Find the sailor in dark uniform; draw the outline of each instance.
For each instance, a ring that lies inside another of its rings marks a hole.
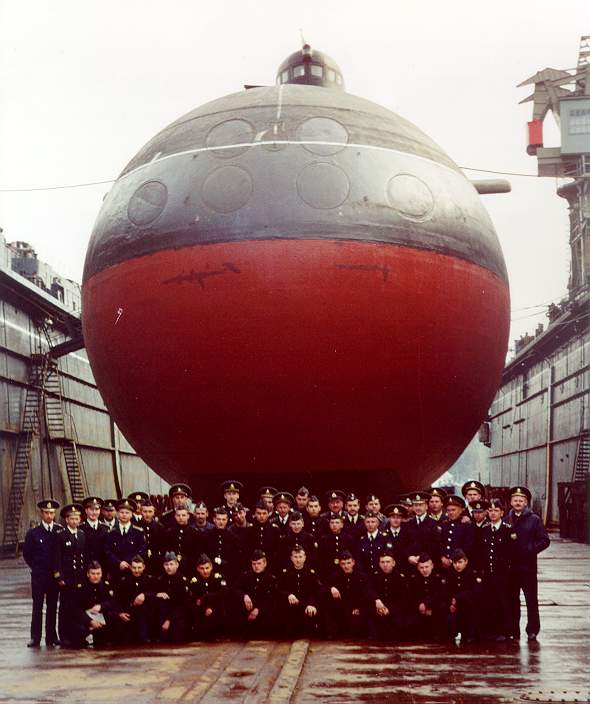
[[[303,515],[298,511],[292,511],[289,515],[289,530],[282,539],[279,545],[279,551],[275,568],[275,572],[278,576],[280,570],[290,567],[292,562],[291,558],[293,550],[295,546],[302,548],[305,554],[305,563],[308,568],[317,568],[317,557],[318,543],[315,538],[304,530],[304,522]]]
[[[143,530],[145,539],[145,552],[146,570],[148,574],[157,575],[161,574],[162,570],[162,559],[166,535],[166,528],[155,517],[155,508],[149,498],[143,502],[141,509],[142,513],[142,520],[137,526]]]
[[[227,480],[221,484],[220,488],[223,492],[224,502],[223,506],[226,510],[231,524],[236,507],[240,500],[240,492],[243,491],[243,485],[241,482],[234,480]]]
[[[408,609],[408,581],[404,574],[397,567],[393,551],[387,547],[379,556],[379,568],[376,574],[371,578],[371,601],[374,605],[374,610],[371,616],[372,625],[371,632],[381,640],[402,640],[406,633]]]
[[[415,566],[418,564],[419,556],[424,553],[428,554],[433,561],[437,564],[440,552],[439,546],[440,542],[440,527],[438,523],[427,515],[427,503],[430,497],[428,493],[419,491],[410,494],[414,515],[406,524],[410,534],[410,541],[408,561],[411,565]]]
[[[168,529],[164,539],[164,551],[175,552],[180,566],[181,573],[190,579],[195,574],[195,563],[198,556],[202,551],[203,542],[210,533],[200,534],[190,523],[190,515],[187,508],[179,507],[175,509],[175,520],[173,525]]]
[[[380,529],[381,523],[377,513],[370,511],[366,513],[364,522],[365,526],[365,531],[358,543],[358,567],[367,575],[372,578],[377,573],[379,566],[379,557],[382,551],[387,547],[391,547],[391,543],[389,543],[386,534]]]
[[[231,609],[231,602],[228,598],[228,589],[227,584],[222,574],[214,570],[212,561],[206,554],[202,554],[197,558],[196,567],[196,576],[190,580],[189,585],[192,601],[192,610],[195,634],[196,638],[200,640],[207,640],[227,635],[226,628],[228,624],[226,619],[227,609]]]
[[[118,521],[116,515],[116,506],[118,502],[118,499],[105,499],[101,508],[101,522],[108,527],[109,532],[118,527]]]
[[[275,577],[267,568],[267,561],[264,552],[255,549],[251,556],[251,568],[242,574],[237,584],[236,593],[240,607],[239,617],[243,631],[249,639],[267,639],[272,637],[276,631],[277,581]]]
[[[511,526],[503,520],[505,511],[504,503],[499,499],[493,497],[489,502],[489,521],[477,534],[478,538],[476,542],[475,551],[474,567],[483,577],[484,602],[486,605],[488,629],[488,635],[499,641],[503,641],[511,635],[512,627],[510,617],[510,603],[509,599],[510,577]]]
[[[85,520],[81,522],[80,529],[86,534],[86,555],[87,563],[94,561],[99,562],[102,567],[106,567],[104,551],[104,541],[109,531],[108,527],[99,520],[101,509],[104,501],[98,497],[86,497],[82,503],[85,514]]]
[[[56,620],[58,596],[58,587],[53,575],[54,563],[55,542],[57,534],[64,529],[54,521],[56,511],[60,504],[52,499],[44,499],[37,504],[40,511],[41,521],[37,526],[28,530],[24,540],[23,557],[31,571],[32,610],[29,647],[38,647],[41,641],[43,604],[46,603],[45,629],[45,641],[48,648],[58,644],[56,629]]]
[[[278,616],[284,628],[284,632],[288,634],[290,638],[309,638],[317,633],[318,623],[319,583],[315,570],[307,565],[305,551],[301,545],[295,543],[290,550],[289,564],[284,566],[278,576],[278,585],[279,595],[278,604],[279,612]]]
[[[140,491],[135,491],[130,493],[127,498],[134,501],[136,505],[136,509],[133,514],[132,519],[136,525],[140,524],[143,518],[141,510],[142,507],[145,503],[150,501],[150,497],[146,492]]]
[[[261,500],[257,504],[255,508],[251,527],[247,529],[248,533],[246,542],[247,550],[247,556],[251,556],[254,550],[262,551],[271,567],[277,555],[280,541],[280,532],[278,526],[270,521],[268,507],[267,503]],[[248,560],[248,568],[251,564]]]
[[[365,532],[364,520],[365,516],[360,514],[360,499],[353,493],[349,493],[346,498],[346,518],[344,522],[344,531],[349,534],[357,544],[361,537]]]
[[[289,531],[289,517],[294,501],[293,496],[287,492],[278,492],[273,496],[274,515],[269,519],[271,523],[274,523],[279,529],[281,540],[285,538]]]
[[[226,506],[221,506],[213,509],[213,516],[214,528],[202,536],[200,545],[202,549],[199,554],[195,556],[194,562],[196,568],[196,561],[199,555],[203,552],[212,559],[215,570],[223,575],[228,585],[232,586],[239,575],[244,562],[242,551],[242,545],[236,535],[228,529],[229,517]]]
[[[304,520],[304,530],[311,535],[312,535],[318,544],[321,536],[326,533],[326,522],[321,516],[321,506],[318,497],[314,495],[310,495],[306,510],[303,514]]]
[[[213,524],[209,519],[209,513],[207,505],[204,501],[201,500],[196,502],[193,509],[193,513],[195,518],[194,528],[202,535],[213,528]],[[239,511],[238,507],[235,508]]]
[[[508,515],[508,522],[511,526],[511,560],[510,593],[512,624],[512,634],[514,638],[520,638],[520,590],[524,593],[527,610],[527,622],[526,629],[528,640],[536,640],[540,627],[540,621],[538,603],[537,555],[550,546],[550,540],[542,521],[529,507],[531,500],[531,492],[523,486],[510,488],[511,509]]]
[[[167,528],[173,527],[175,523],[175,512],[176,508],[186,508],[189,512],[189,524],[192,525],[195,523],[195,516],[190,512],[189,505],[189,501],[192,494],[191,488],[186,484],[173,484],[168,491],[172,507],[170,510],[166,511],[160,516],[159,521]]]
[[[319,541],[318,558],[318,567],[322,581],[330,579],[332,574],[339,571],[340,567],[340,556],[343,551],[351,552],[351,554],[356,554],[356,543],[350,535],[344,532],[343,527],[343,518],[340,514],[332,513],[328,519],[329,532],[321,536]]]
[[[407,508],[401,504],[390,504],[383,510],[388,519],[389,523],[384,532],[387,539],[387,543],[391,545],[390,549],[394,554],[395,562],[399,569],[403,570],[407,569],[410,544],[410,535],[407,525],[403,522],[407,516]]]
[[[107,534],[104,546],[106,561],[110,576],[116,581],[131,570],[132,557],[145,555],[145,538],[143,530],[133,524],[132,515],[135,511],[135,502],[128,499],[123,499],[117,502],[118,526]]]
[[[452,556],[455,550],[461,549],[470,557],[473,551],[476,536],[474,524],[469,521],[465,522],[462,520],[465,508],[465,502],[461,497],[453,495],[449,495],[445,501],[446,510],[449,520],[439,525],[440,531],[440,546],[441,560],[443,571],[449,571],[452,567]]]
[[[86,537],[84,532],[79,528],[83,509],[80,504],[69,504],[61,510],[60,515],[66,522],[66,528],[56,535],[54,559],[54,576],[60,591],[58,625],[61,647],[76,647],[76,625],[75,621],[77,604],[77,592],[84,582],[86,574]]]

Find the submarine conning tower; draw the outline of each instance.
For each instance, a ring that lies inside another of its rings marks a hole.
[[[289,55],[281,64],[277,72],[276,82],[278,85],[285,84],[291,84],[310,85],[344,90],[344,82],[341,70],[333,59],[320,51],[313,49],[306,42],[300,50]]]

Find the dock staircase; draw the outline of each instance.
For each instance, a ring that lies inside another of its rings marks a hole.
[[[33,439],[41,435],[44,425],[48,438],[62,448],[71,498],[73,502],[80,502],[88,493],[88,484],[77,445],[77,436],[73,419],[69,418],[67,425],[63,397],[63,384],[57,361],[52,356],[52,341],[47,326],[43,325],[39,329],[38,344],[35,353],[31,354],[29,372],[26,386],[21,428],[17,440],[3,536],[3,548],[14,549],[14,554],[18,554],[21,522],[26,489],[31,473]]]
[[[573,481],[586,481],[589,473],[590,455],[590,433],[582,433],[579,437],[574,468],[574,472]]]

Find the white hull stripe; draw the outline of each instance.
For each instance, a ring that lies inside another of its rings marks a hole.
[[[268,140],[245,143],[240,143],[211,147],[201,147],[174,153],[158,158],[158,154],[150,161],[143,164],[128,172],[119,178],[116,183],[132,175],[153,164],[178,157],[213,151],[220,151],[230,149],[278,145],[296,145],[300,146],[307,145],[329,146],[352,149],[360,149],[371,151],[385,152],[415,159],[440,167],[456,175],[463,175],[461,171],[456,170],[446,165],[423,156],[418,155],[383,146],[349,143],[322,141],[278,140]]]

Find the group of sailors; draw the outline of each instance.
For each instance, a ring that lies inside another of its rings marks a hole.
[[[43,603],[46,607],[45,638],[46,646],[79,647],[154,642],[182,642],[220,638],[343,638],[391,640],[506,640],[520,639],[520,591],[524,592],[527,608],[527,637],[534,641],[540,629],[537,589],[537,554],[549,546],[549,538],[540,518],[530,509],[531,492],[524,486],[510,488],[508,505],[494,495],[486,499],[484,486],[474,479],[462,486],[462,497],[435,488],[410,493],[383,508],[377,495],[368,495],[363,506],[358,496],[335,488],[327,492],[325,512],[318,497],[302,486],[295,495],[262,486],[252,512],[240,502],[241,483],[233,480],[222,483],[223,502],[211,509],[202,501],[192,503],[190,486],[178,483],[169,489],[171,508],[159,515],[148,494],[138,491],[119,501],[90,496],[80,504],[68,504],[60,512],[64,527],[54,520],[60,504],[51,498],[38,502],[42,522],[27,532],[22,555],[31,570],[33,604],[29,648],[41,645]]]

